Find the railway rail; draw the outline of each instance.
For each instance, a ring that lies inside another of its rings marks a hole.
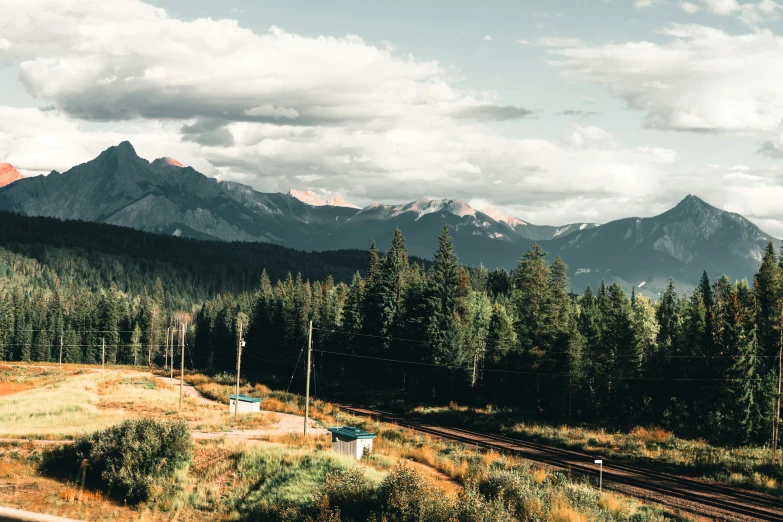
[[[745,521],[756,520],[783,522],[783,499],[730,487],[689,478],[604,459],[603,470],[603,487],[647,501],[653,502],[715,520]],[[589,476],[594,476],[598,473],[593,461],[602,455],[592,455],[492,433],[483,433],[452,426],[432,424],[410,417],[375,409],[342,404],[335,404],[342,410],[355,415],[372,417],[380,421],[391,422],[403,427],[440,438],[484,449],[489,449],[512,454],[559,469],[567,470]]]

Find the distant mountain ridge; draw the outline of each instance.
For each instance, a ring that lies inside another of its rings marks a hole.
[[[244,184],[210,178],[171,158],[160,158],[150,162],[138,156],[129,141],[103,151],[97,158],[61,173],[17,180],[0,189],[0,209],[26,214],[122,225],[149,232],[201,239],[268,242],[303,250],[366,249],[373,238],[382,250],[397,227],[403,230],[410,254],[426,258],[433,256],[440,230],[445,223],[450,226],[459,258],[465,264],[512,267],[534,240],[540,243],[553,255],[559,255],[569,264],[572,286],[580,291],[587,284],[599,284],[601,280],[620,282],[628,291],[632,285],[644,292],[656,294],[671,276],[687,288],[695,284],[702,270],[735,278],[750,277],[755,271],[763,249],[770,236],[741,216],[714,208],[692,195],[670,210],[656,217],[622,219],[605,224],[581,223],[558,226],[535,225],[492,208],[475,209],[463,200],[421,198],[408,203],[393,205],[374,204],[359,209],[337,196],[326,201],[314,192],[293,189],[286,194],[259,192]]]
[[[725,274],[734,279],[748,278],[749,283],[757,271],[767,243],[776,240],[741,215],[724,211],[710,205],[694,195],[689,195],[673,208],[657,216],[646,218],[627,218],[614,221],[595,229],[585,230],[546,243],[550,252],[560,255],[570,265],[572,285],[576,288],[582,288],[588,283],[595,285],[604,280],[608,282],[616,280],[627,287],[633,286],[654,293],[659,292],[672,277],[681,289],[693,287],[704,270],[713,277]]]
[[[477,235],[494,241],[511,242],[554,238],[562,228],[531,225],[519,219],[493,212],[489,214],[474,209],[462,200],[432,200],[425,198],[402,205],[371,205],[361,209],[337,197],[325,201],[314,192],[293,189],[287,193],[260,193],[243,184],[207,177],[171,158],[160,158],[151,162],[139,157],[129,141],[103,151],[97,158],[62,173],[53,172],[47,176],[31,178],[0,191],[0,209],[15,211],[26,215],[45,216],[118,224],[152,232],[210,239],[272,242],[295,248],[314,250],[366,247],[372,238],[384,242],[403,223],[412,237],[421,231],[422,250],[416,255],[430,255],[434,250],[432,243],[433,231],[441,228],[444,214],[457,235]]]

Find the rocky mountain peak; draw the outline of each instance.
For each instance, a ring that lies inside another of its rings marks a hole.
[[[289,189],[288,195],[300,201],[309,205],[316,206],[323,206],[327,204],[319,195],[312,191],[293,189]]]
[[[351,208],[357,209],[361,208],[346,201],[340,196],[336,196],[326,201],[326,204],[332,206]]]
[[[9,163],[0,163],[0,187],[3,187],[12,183],[16,181],[24,178],[24,176],[20,173]]]

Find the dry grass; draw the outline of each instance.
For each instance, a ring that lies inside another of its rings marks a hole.
[[[359,465],[375,484],[401,459],[413,460],[424,477],[448,496],[465,495],[460,485],[487,478],[493,468],[521,470],[533,496],[527,497],[519,508],[527,519],[579,522],[610,519],[600,516],[597,509],[615,519],[628,519],[641,505],[610,494],[601,496],[587,485],[569,484],[564,488],[580,490],[578,498],[593,498],[587,506],[579,505],[548,479],[553,475],[543,469],[531,468],[518,459],[493,452],[481,453],[393,425],[340,413],[331,405],[315,400],[311,411],[326,424],[350,424],[377,434],[373,455],[358,463],[351,458],[332,455],[330,436],[271,435],[250,444],[221,439],[197,442],[192,467],[180,477],[180,488],[134,511],[88,493],[78,502],[78,487],[43,478],[35,471],[41,446],[30,443],[0,446],[0,484],[10,479],[14,487],[0,488],[0,504],[88,520],[236,520],[247,516],[247,506],[291,501],[307,502],[328,471]],[[0,397],[0,431],[12,430],[29,435],[34,433],[75,435],[129,416],[147,416],[186,420],[193,426],[210,426],[237,429],[226,405],[186,399],[184,409],[178,410],[179,391],[157,383],[142,372],[125,371],[79,372],[62,377],[57,383],[23,393]],[[243,384],[242,393],[263,397],[262,407],[285,413],[300,413],[303,402],[301,397],[272,391],[264,386]],[[234,389],[204,376],[190,375],[187,379],[219,397]],[[3,421],[22,396],[30,399],[22,407],[39,408],[40,416]],[[276,413],[258,416],[242,416],[239,427],[253,427],[259,422],[273,422]],[[78,399],[84,408],[72,411],[60,411]],[[644,436],[657,439],[664,436],[649,430]],[[36,495],[24,493],[34,487]]]
[[[150,377],[148,373],[131,370],[114,370],[85,372],[77,370],[69,373],[42,376],[28,375],[26,383],[33,383],[38,386],[22,393],[0,396],[0,437],[11,438],[68,439],[116,424],[126,418],[150,417],[171,420],[185,420],[194,429],[213,431],[240,429],[256,429],[273,425],[280,420],[276,414],[270,413],[242,415],[236,423],[225,405],[199,402],[187,395],[180,409],[178,387],[169,387]],[[35,369],[25,368],[24,373]]]
[[[547,474],[546,470],[542,469],[536,469],[533,473],[533,478],[536,483],[540,484],[546,479],[547,475]]]
[[[678,437],[670,431],[654,426],[638,426],[627,432],[566,426],[554,426],[536,422],[520,422],[514,412],[509,410],[498,410],[490,406],[479,408],[460,406],[452,403],[443,407],[414,407],[411,412],[425,418],[467,427],[479,431],[496,432],[542,443],[572,449],[613,459],[621,459],[639,464],[725,483],[778,495],[783,495],[783,476],[777,473],[770,473],[768,464],[771,459],[771,449],[767,447],[724,447],[712,445],[701,439],[687,439]]]

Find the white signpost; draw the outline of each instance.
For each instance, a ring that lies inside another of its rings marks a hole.
[[[597,459],[593,462],[600,465],[599,476],[599,491],[602,491],[602,461],[601,459]]]

